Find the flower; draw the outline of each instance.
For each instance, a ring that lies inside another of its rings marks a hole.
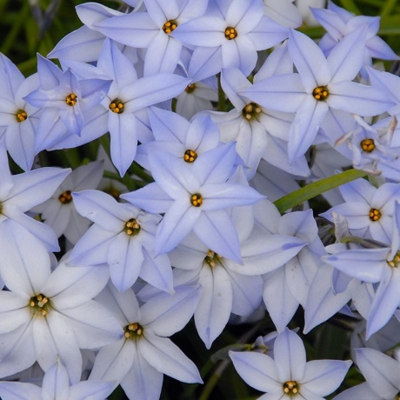
[[[227,211],[229,207],[253,204],[264,197],[248,186],[226,182],[232,174],[232,170],[236,156],[234,143],[230,143],[206,152],[190,167],[182,160],[166,152],[154,149],[149,155],[151,170],[156,182],[150,184],[141,189],[120,196],[135,205],[148,211],[166,213],[157,230],[155,250],[157,254],[166,253],[174,249],[192,230],[207,247],[220,254],[241,263],[239,239],[234,226]]]
[[[309,399],[321,399],[334,391],[339,386],[351,365],[352,361],[318,360],[306,362],[306,352],[301,339],[292,331],[286,328],[283,332],[278,335],[274,344],[274,360],[269,355],[258,352],[236,352],[230,351],[229,355],[238,373],[246,383],[258,390],[269,394],[264,397],[273,400],[288,399],[292,400]],[[260,399],[265,398],[261,395]]]

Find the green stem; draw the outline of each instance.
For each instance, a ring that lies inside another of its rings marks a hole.
[[[331,189],[335,188],[359,178],[365,177],[367,173],[361,170],[351,169],[327,178],[314,182],[299,189],[273,202],[280,212],[283,213],[294,207],[319,195]]]

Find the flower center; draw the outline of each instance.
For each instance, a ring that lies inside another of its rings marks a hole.
[[[48,298],[42,294],[38,294],[37,296],[32,297],[29,301],[29,306],[33,315],[34,315],[38,317],[44,317],[46,316],[48,312],[50,307],[51,307],[49,298]]]
[[[28,117],[28,116],[25,110],[19,109],[15,114],[17,122],[21,122],[25,121]]]
[[[283,391],[284,393],[290,395],[294,395],[298,394],[299,390],[299,388],[297,382],[293,381],[288,381],[284,383],[283,387]]]
[[[399,250],[391,261],[387,261],[387,263],[390,267],[395,268],[397,268],[400,264],[400,252]]]
[[[262,110],[260,106],[258,104],[254,103],[249,103],[243,108],[242,113],[243,117],[247,120],[249,121],[253,119],[258,119],[258,115],[260,114]]]
[[[175,30],[178,25],[177,21],[175,20],[167,20],[169,21],[165,22],[162,28],[163,30],[166,34],[170,34],[171,32]]]
[[[60,194],[59,198],[58,198],[61,203],[64,204],[68,204],[72,201],[72,197],[71,192],[72,191],[68,190]]]
[[[381,217],[381,213],[378,209],[372,208],[371,208],[369,212],[369,219],[374,222],[379,220]]]
[[[221,256],[213,251],[212,250],[208,250],[206,257],[204,259],[204,263],[208,264],[212,269],[215,268],[216,264],[221,264]]]
[[[75,106],[77,102],[78,98],[76,94],[72,93],[66,97],[66,104],[70,106]]]
[[[227,27],[225,30],[225,37],[227,40],[231,40],[236,38],[238,35],[236,29],[232,27]]]
[[[136,323],[131,323],[124,327],[124,337],[127,339],[136,339],[142,336],[143,334],[143,328],[140,324],[135,322]]]
[[[329,92],[326,86],[319,86],[314,89],[312,94],[314,98],[318,101],[322,101],[326,100],[329,95]]]
[[[139,224],[136,220],[137,219],[132,218],[125,223],[124,230],[126,234],[130,236],[134,236],[138,235],[141,229],[140,225]]]
[[[191,204],[195,207],[200,207],[203,203],[203,199],[201,194],[200,193],[196,193],[192,195],[191,194],[190,200]]]
[[[375,148],[375,144],[373,139],[365,139],[360,142],[360,146],[364,152],[371,153]]]
[[[116,98],[117,99],[112,100],[109,106],[109,109],[113,112],[119,114],[123,113],[124,109],[124,104],[120,99]]]
[[[192,163],[196,160],[198,156],[196,152],[197,151],[191,150],[186,150],[184,154],[184,161],[188,163]]]
[[[189,94],[194,92],[196,88],[196,85],[192,83],[193,84],[189,84],[185,89],[186,92],[189,93]]]

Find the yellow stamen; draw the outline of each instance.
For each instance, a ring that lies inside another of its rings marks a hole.
[[[71,192],[72,191],[68,190],[60,194],[59,198],[58,196],[59,201],[63,204],[68,204],[72,201],[72,197]]]
[[[203,203],[203,199],[201,194],[197,193],[191,195],[190,200],[191,204],[195,207],[200,207]]]
[[[170,21],[165,22],[162,28],[165,33],[168,34],[169,34],[176,29],[178,25],[177,21],[173,20],[168,20]]]
[[[140,224],[133,218],[132,218],[126,222],[124,228],[125,233],[130,236],[135,236],[139,234],[141,229]]]
[[[315,99],[319,101],[323,101],[326,100],[329,95],[329,92],[326,86],[319,86],[314,89],[312,94]]]
[[[294,395],[298,393],[299,391],[298,385],[297,382],[293,381],[288,381],[284,383],[283,388],[283,392],[286,394],[290,395]]]
[[[379,220],[381,217],[381,213],[378,209],[372,208],[371,208],[369,212],[369,219],[374,222]]]
[[[127,339],[136,339],[143,335],[144,331],[142,326],[138,323],[134,322],[136,323],[131,323],[124,327],[124,337]]]
[[[371,153],[375,148],[375,144],[373,139],[365,139],[360,142],[360,146],[364,152]]]
[[[25,121],[28,117],[28,116],[25,110],[20,109],[20,110],[17,111],[15,115],[16,117],[17,122],[21,122]]]
[[[236,38],[238,35],[238,34],[235,28],[231,27],[227,27],[225,30],[225,37],[227,40],[231,40]]]
[[[71,106],[75,106],[77,102],[78,99],[76,94],[72,93],[67,96],[65,102],[66,100],[67,105]]]
[[[119,114],[123,113],[124,109],[124,104],[120,99],[116,98],[117,99],[112,100],[109,106],[109,109],[113,112]]]
[[[186,150],[184,154],[184,161],[188,163],[192,163],[196,160],[198,156],[196,152],[197,151],[191,150]]]
[[[260,106],[258,104],[254,103],[249,103],[243,108],[242,113],[243,117],[247,120],[249,121],[254,119],[258,120],[259,114],[260,114],[262,110]]]

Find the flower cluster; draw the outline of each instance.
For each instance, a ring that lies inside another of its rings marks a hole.
[[[85,3],[75,8],[83,26],[64,37],[46,57],[37,55],[37,72],[26,78],[9,58],[0,54],[0,393],[1,399],[103,400],[122,390],[129,399],[158,400],[162,394],[164,375],[186,383],[197,384],[185,398],[193,398],[201,383],[209,381],[208,370],[194,348],[221,350],[213,356],[223,370],[230,361],[244,382],[262,394],[261,399],[316,400],[335,393],[338,399],[392,399],[400,393],[400,366],[386,352],[400,342],[400,197],[400,77],[377,67],[375,61],[400,59],[378,35],[379,17],[357,16],[329,1],[328,7],[311,9],[313,19],[327,31],[318,43],[301,31],[302,14],[290,0],[126,0],[119,10],[97,3]],[[337,355],[321,351],[328,320],[348,329],[340,331],[347,350]],[[367,381],[347,390],[339,388],[352,364],[351,357]],[[304,341],[317,347],[308,363]],[[241,338],[228,334],[230,327],[245,333]],[[191,339],[179,341],[176,335],[188,331]]]

